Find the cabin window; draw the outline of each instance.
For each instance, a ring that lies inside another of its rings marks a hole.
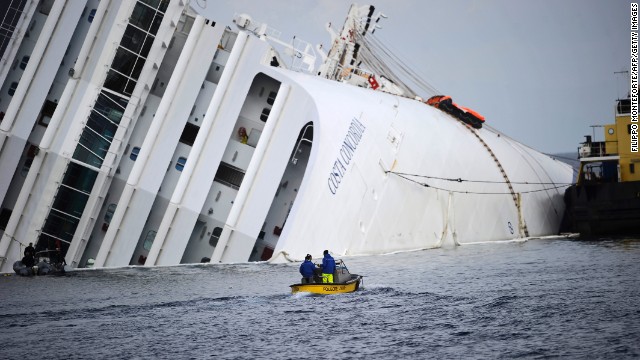
[[[242,182],[244,175],[244,171],[224,162],[221,162],[216,173],[214,180],[215,181],[230,187],[237,190],[240,186]]]
[[[266,246],[263,249],[263,251],[260,259],[262,260],[260,261],[266,261],[270,259],[273,255],[273,253],[274,249],[270,247]]]
[[[117,205],[112,203],[108,205],[107,210],[104,217],[104,221],[108,224],[109,224],[111,220],[116,209]]]
[[[89,14],[88,18],[88,22],[91,23],[92,23],[92,22],[94,18],[96,13],[96,9],[92,9]]]
[[[631,112],[631,100],[629,99],[623,99],[618,101],[617,108],[617,113],[620,114],[627,114]]]
[[[104,83],[104,87],[116,93],[125,95],[130,96],[136,84],[136,80],[131,80],[131,84],[128,84],[128,80],[125,76],[117,73],[111,69],[107,74],[107,76]]]
[[[137,56],[131,51],[129,51],[133,49],[126,49],[122,47],[117,49],[111,68],[115,70],[120,74],[133,79],[138,79],[145,61]],[[132,45],[131,47],[136,47]]]
[[[180,142],[189,146],[193,145],[197,136],[200,127],[191,123],[187,122],[184,128],[180,138]]]
[[[191,17],[187,17],[183,19],[185,20],[180,22],[183,24],[180,31],[185,34],[189,34],[190,30],[191,30],[195,20],[196,19]]]
[[[9,220],[12,213],[12,209],[5,208],[2,208],[1,212],[0,210],[0,229],[5,230]]]
[[[222,232],[223,229],[220,227],[215,227],[212,232],[212,234],[210,238],[209,243],[212,247],[216,247],[220,236]]]
[[[157,231],[151,230],[147,232],[147,234],[143,243],[143,248],[148,251],[150,250],[154,241]]]
[[[56,109],[57,105],[56,103],[49,100],[46,100],[43,106],[40,117],[38,123],[46,127],[49,123]]]
[[[22,177],[26,177],[32,164],[33,160],[38,153],[39,152],[39,148],[35,145],[30,145],[30,146],[27,152],[25,161],[22,168],[20,172]]]
[[[153,0],[143,1],[137,3],[132,12],[130,17],[129,22],[136,27],[148,32],[152,35],[156,34],[158,30],[163,17],[161,14],[157,14],[156,10],[153,8],[161,1]],[[149,2],[154,2],[154,5],[150,5]],[[143,5],[143,2],[148,4]]]
[[[11,96],[13,96],[15,92],[18,85],[18,82],[12,82],[8,90],[8,94]]]
[[[134,161],[136,160],[140,150],[140,147],[134,147],[131,152],[130,155],[130,159]]]
[[[275,100],[275,98],[277,94],[277,92],[271,91],[269,94],[268,99],[267,97],[267,102],[269,105],[273,105]]]
[[[25,70],[30,58],[29,56],[23,56],[23,57],[19,66],[21,68],[19,69]]]
[[[631,163],[630,165],[629,163],[629,169],[631,174],[634,174],[635,172],[635,164]]]
[[[33,157],[31,157],[26,159],[24,164],[21,170],[21,176],[26,177],[28,173],[33,161]]]
[[[175,168],[179,171],[183,171],[187,159],[184,157],[179,157],[176,163]]]
[[[41,3],[40,7],[39,12],[44,15],[49,15],[54,3],[53,1],[42,1],[44,2],[39,2]]]
[[[260,116],[260,120],[264,122],[267,120],[270,113],[271,108],[264,108]]]

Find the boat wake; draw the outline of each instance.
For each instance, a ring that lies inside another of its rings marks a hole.
[[[316,295],[310,292],[296,292],[298,293],[291,294],[291,298],[296,299],[298,299],[310,297]]]

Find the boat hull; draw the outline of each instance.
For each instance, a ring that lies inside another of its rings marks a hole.
[[[33,267],[26,266],[22,261],[19,260],[14,262],[13,267],[14,272],[18,275],[23,276],[29,276],[36,275],[37,273],[37,267],[33,266]]]
[[[292,294],[303,292],[323,295],[327,295],[343,293],[348,293],[353,292],[358,290],[363,277],[358,275],[353,279],[350,280],[345,283],[324,283],[302,284],[298,284],[290,285]]]
[[[21,276],[46,275],[64,275],[65,273],[64,265],[60,264],[52,264],[48,262],[44,261],[40,261],[34,266],[27,266],[21,261],[19,260],[13,263],[13,269],[16,274]]]
[[[621,183],[603,183],[597,184],[575,185],[568,188],[565,194],[566,208],[563,231],[568,232],[579,232],[583,237],[610,235],[635,235],[640,234],[640,182],[623,182]]]

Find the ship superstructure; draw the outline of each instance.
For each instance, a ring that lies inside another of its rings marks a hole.
[[[510,239],[556,233],[563,210],[562,193],[572,175],[571,168],[486,127],[479,131],[418,100],[390,75],[358,67],[358,37],[338,36],[317,72],[313,47],[302,41],[290,45],[278,40],[268,26],[253,23],[249,15],[236,17],[237,31],[194,13],[185,1],[87,1],[68,24],[67,48],[75,50],[69,63],[54,62],[61,79],[53,110],[46,106],[52,96],[24,96],[35,103],[26,109],[23,100],[5,96],[5,87],[16,71],[8,73],[0,103],[26,114],[18,121],[15,115],[2,121],[2,163],[16,170],[3,181],[1,255],[3,272],[9,271],[27,243],[33,242],[37,249],[59,249],[69,267],[143,265],[147,266],[202,262],[236,262],[303,258],[306,253],[320,254],[326,247],[339,254],[370,254],[435,247],[446,241],[461,243]],[[352,7],[347,21],[362,34],[376,29],[368,26],[375,19],[373,7]],[[31,57],[16,91],[33,77],[35,91],[46,87],[47,80],[38,80],[28,72],[51,61]],[[62,45],[56,48],[58,57],[66,52]],[[46,125],[39,124],[46,113]]]
[[[637,136],[634,144],[633,132],[637,133],[637,125],[631,121],[632,104],[631,98],[617,100],[615,106],[615,123],[597,127],[603,127],[604,141],[596,141],[589,134],[578,149],[580,164],[576,184],[567,189],[565,199],[567,207],[564,231],[579,232],[583,237],[615,235],[640,235],[640,156],[637,145]]]

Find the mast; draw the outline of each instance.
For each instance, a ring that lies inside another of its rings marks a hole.
[[[373,14],[376,8],[371,5],[360,6],[352,4],[340,34],[336,34],[331,27],[331,23],[326,26],[331,36],[332,46],[327,55],[325,61],[321,66],[318,75],[333,80],[341,80],[345,75],[344,73],[350,71],[356,67],[356,63],[360,46],[356,41],[358,37],[357,31],[361,31],[361,36],[365,36],[368,31],[374,32],[379,27],[375,24],[371,27],[372,20],[376,23],[382,18],[386,18],[385,14],[379,13],[374,19]]]

